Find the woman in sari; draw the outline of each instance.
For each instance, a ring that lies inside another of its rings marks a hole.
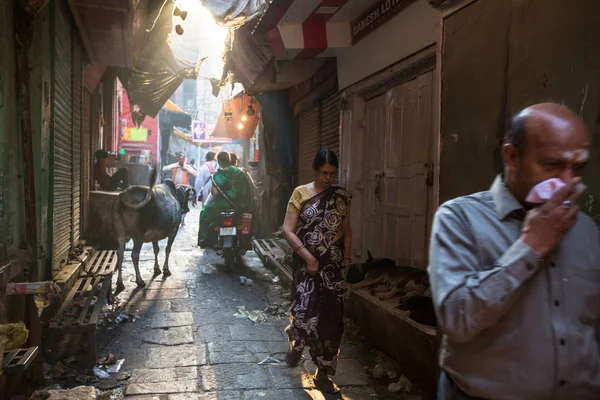
[[[200,217],[199,237],[198,245],[205,248],[213,246],[216,242],[216,234],[213,229],[215,225],[219,224],[221,220],[221,212],[231,209],[234,209],[240,213],[248,212],[252,211],[253,203],[251,188],[245,173],[231,164],[230,154],[226,152],[220,152],[217,157],[219,168],[212,177],[213,186],[210,193],[215,197],[213,201],[203,207]]]
[[[315,387],[327,393],[336,394],[339,390],[329,377],[335,375],[339,350],[344,326],[343,309],[345,290],[345,275],[350,263],[351,245],[350,214],[351,196],[342,188],[333,186],[338,171],[338,161],[336,155],[328,150],[322,150],[317,153],[313,163],[315,178],[314,182],[295,189],[289,203],[283,229],[286,239],[294,250],[294,281],[289,325],[286,329],[291,344],[286,357],[287,366],[296,367],[301,359],[304,347],[309,345],[311,358],[318,368],[314,377]]]

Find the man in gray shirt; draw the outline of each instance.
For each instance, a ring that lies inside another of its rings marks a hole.
[[[490,190],[458,198],[443,204],[436,213],[432,230],[429,271],[434,305],[443,337],[440,358],[442,371],[437,399],[539,400],[556,399],[600,400],[600,358],[598,338],[600,323],[600,238],[597,225],[574,205],[583,190],[579,176],[588,159],[591,140],[588,130],[580,117],[561,105],[546,103],[527,108],[514,117],[502,150],[504,173],[496,178]],[[524,201],[534,185],[551,178],[559,178],[567,184],[542,205],[535,206]]]

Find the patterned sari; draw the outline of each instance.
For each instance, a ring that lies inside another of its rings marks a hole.
[[[294,286],[290,316],[290,323],[286,329],[294,351],[302,352],[305,346],[309,346],[312,361],[329,375],[334,375],[344,326],[343,314],[344,310],[343,303],[345,294],[344,237],[343,231],[344,221],[350,207],[351,197],[343,188],[333,187],[307,200],[300,209],[296,233],[304,245],[319,260],[319,273],[313,276],[307,273],[304,261],[294,253]]]

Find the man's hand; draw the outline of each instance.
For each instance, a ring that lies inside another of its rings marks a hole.
[[[573,227],[577,220],[577,215],[580,209],[575,203],[586,188],[581,183],[581,178],[575,178],[554,194],[552,198],[543,205],[528,212],[521,234],[521,239],[527,244],[534,249],[538,257],[544,257],[557,246],[569,230]]]
[[[317,259],[313,257],[313,260],[309,261],[311,262],[308,262],[306,267],[307,271],[310,275],[316,275],[319,271],[319,264]]]

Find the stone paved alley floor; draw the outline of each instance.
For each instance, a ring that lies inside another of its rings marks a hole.
[[[285,319],[270,314],[267,321],[257,324],[239,314],[240,306],[248,311],[263,310],[273,304],[285,303],[287,291],[280,286],[254,253],[249,253],[242,264],[233,271],[224,272],[220,257],[212,250],[201,250],[196,245],[197,225],[199,210],[193,209],[175,241],[170,259],[171,277],[152,277],[154,255],[151,244],[144,245],[140,259],[140,270],[148,286],[140,291],[136,287],[130,249],[126,252],[123,273],[126,290],[118,296],[119,301],[127,304],[129,311],[140,315],[137,320],[104,330],[100,334],[98,356],[105,356],[111,353],[126,360],[120,370],[132,372],[125,391],[127,398],[142,400],[277,400],[286,399],[297,400],[330,398],[313,389],[310,375],[316,369],[305,353],[305,360],[299,368],[289,369],[284,364],[259,365],[268,355],[283,361],[286,352]],[[383,399],[387,397],[377,394],[365,367],[366,351],[361,341],[352,341],[347,338],[342,348],[340,364],[335,380],[342,388],[342,397],[332,397],[352,400]],[[240,275],[254,280],[253,286],[240,286]],[[163,241],[159,261],[164,260]]]

